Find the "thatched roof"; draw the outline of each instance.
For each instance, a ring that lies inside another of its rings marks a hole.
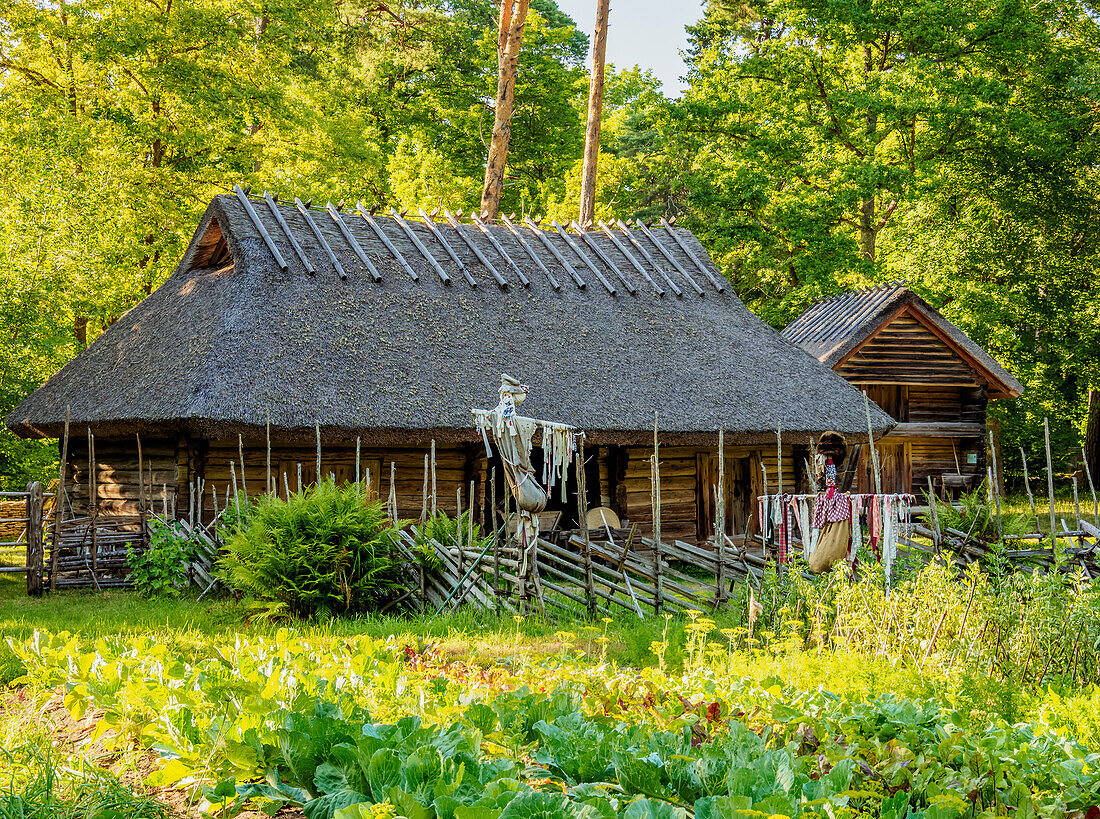
[[[1023,386],[988,353],[923,299],[903,284],[893,283],[863,290],[845,293],[819,301],[810,307],[782,331],[783,337],[799,346],[831,368],[836,366],[903,311],[907,312],[934,332],[988,382],[991,397],[1015,397],[1023,393]]]
[[[404,222],[451,279],[447,284],[394,217],[373,217],[409,268],[393,256],[362,215],[345,211],[341,220],[379,275],[377,282],[330,212],[315,207],[308,211],[346,276],[341,277],[299,207],[280,203],[276,208],[316,272],[311,275],[264,199],[248,199],[263,231],[246,209],[243,195],[220,195],[211,202],[177,271],[7,416],[7,425],[22,436],[58,436],[69,407],[76,430],[91,424],[101,435],[166,430],[211,437],[261,432],[269,417],[273,430],[311,436],[316,422],[328,440],[364,435],[364,442],[414,442],[429,438],[475,440],[470,408],[494,406],[502,370],[522,379],[532,388],[524,413],[576,425],[598,440],[649,440],[656,415],[664,440],[711,437],[721,427],[743,441],[773,439],[777,424],[792,436],[832,429],[857,437],[867,429],[863,398],[857,390],[753,315],[737,298],[690,231],[669,227],[615,232],[618,245],[600,230],[571,237],[593,266],[589,268],[561,234],[518,226],[530,253],[507,225],[487,228],[514,265],[505,260],[479,228],[466,222],[461,229],[506,283],[502,287],[452,226],[438,228],[475,284],[471,284],[423,220]],[[871,405],[876,433],[894,423]],[[543,237],[586,283],[584,288],[544,244]],[[655,238],[688,276],[662,257]]]

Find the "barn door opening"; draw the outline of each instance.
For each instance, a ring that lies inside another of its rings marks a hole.
[[[544,531],[550,531],[551,527],[559,529],[578,529],[577,512],[577,487],[575,463],[567,471],[564,481],[565,486],[564,499],[560,482],[548,490],[548,500],[546,512],[540,514],[540,528]],[[589,509],[600,505],[600,494],[598,450],[595,446],[586,449],[585,477],[587,504]],[[492,456],[488,461],[488,469],[495,470],[497,487],[495,501],[499,514],[504,509],[504,494],[509,491],[502,462],[494,445]],[[537,479],[542,484],[544,457],[541,446],[533,446],[531,452],[531,461]],[[509,497],[509,509],[515,513],[514,498]]]
[[[725,457],[725,482],[724,491],[726,514],[725,532],[729,535],[745,533],[752,507],[753,496],[752,477],[752,459],[748,457]],[[701,542],[712,538],[714,534],[715,514],[715,488],[718,478],[717,455],[710,453],[698,453],[697,458],[697,485],[696,489],[697,505],[697,538]]]

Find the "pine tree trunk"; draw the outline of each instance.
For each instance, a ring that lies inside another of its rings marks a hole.
[[[530,0],[501,0],[498,34],[498,84],[493,131],[485,174],[481,205],[482,216],[488,219],[495,219],[499,213],[514,105],[516,77],[523,30]]]
[[[608,17],[610,0],[598,0],[596,23],[592,55],[592,67],[581,191],[579,221],[581,225],[587,227],[595,222],[595,207],[596,177],[600,139]]]

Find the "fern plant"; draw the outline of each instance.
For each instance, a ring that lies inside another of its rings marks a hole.
[[[375,611],[400,598],[406,592],[404,563],[395,545],[396,532],[408,522],[390,520],[382,502],[360,484],[337,485],[329,479],[285,499],[267,495],[249,507],[249,515],[240,521],[227,539],[225,553],[219,561],[222,576],[229,587],[264,603],[269,614],[308,616],[322,611],[355,613]]]

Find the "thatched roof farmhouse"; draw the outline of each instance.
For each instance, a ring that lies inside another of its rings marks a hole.
[[[525,412],[586,429],[593,462],[592,506],[602,502],[635,521],[648,517],[646,454],[657,418],[663,449],[666,531],[681,537],[704,538],[710,490],[706,482],[717,431],[724,428],[733,463],[728,491],[739,496],[742,524],[764,464],[776,476],[776,426],[783,428],[785,478],[793,485],[800,475],[800,448],[826,428],[865,438],[867,421],[860,391],[746,310],[690,231],[669,226],[567,231],[514,222],[485,225],[444,217],[415,219],[265,200],[239,192],[214,198],[175,274],[8,415],[7,423],[18,435],[59,437],[70,414],[70,480],[79,504],[88,502],[86,429],[96,436],[95,502],[101,511],[132,512],[137,504],[137,434],[144,445],[142,467],[182,510],[191,506],[197,480],[223,495],[242,448],[249,492],[266,487],[268,424],[276,484],[295,486],[299,467],[313,480],[315,429],[324,443],[322,472],[348,477],[358,438],[364,460],[388,483],[393,462],[400,512],[416,516],[422,503],[423,456],[431,440],[437,441],[440,505],[454,507],[456,488],[475,480],[481,507],[489,464],[472,423],[470,408],[493,406],[501,371],[520,377],[532,387]],[[894,422],[872,405],[873,426],[882,433]],[[210,499],[195,505],[209,515]]]

